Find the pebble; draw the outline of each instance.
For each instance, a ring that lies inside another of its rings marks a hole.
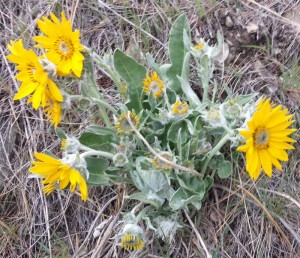
[[[225,26],[229,28],[232,28],[234,24],[232,18],[230,16],[226,16],[225,21]]]

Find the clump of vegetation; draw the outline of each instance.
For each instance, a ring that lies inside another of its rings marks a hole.
[[[263,169],[268,177],[272,177],[273,167],[282,170],[281,161],[288,161],[287,150],[295,149],[291,143],[296,142],[289,136],[297,129],[289,129],[294,122],[289,112],[280,105],[272,105],[269,98],[257,98],[256,94],[248,95],[228,95],[225,100],[217,97],[220,86],[213,78],[214,73],[214,58],[219,54],[224,41],[218,32],[217,45],[211,46],[203,39],[193,45],[187,18],[185,14],[180,15],[172,26],[169,37],[168,51],[170,63],[159,64],[149,52],[139,62],[118,49],[102,57],[80,43],[80,31],[72,29],[71,23],[62,11],[61,20],[51,13],[51,19],[44,17],[38,21],[38,26],[43,34],[33,37],[40,55],[32,49],[28,50],[24,48],[22,40],[11,41],[8,47],[11,53],[6,58],[17,65],[18,73],[15,78],[21,82],[20,88],[14,99],[29,97],[27,103],[35,109],[41,107],[48,119],[56,128],[57,135],[61,140],[62,159],[49,152],[34,154],[35,158],[29,171],[38,177],[42,178],[43,190],[46,194],[69,187],[71,191],[79,190],[82,201],[88,201],[88,188],[92,186],[110,186],[116,184],[130,185],[134,186],[126,199],[136,201],[130,212],[123,214],[124,226],[117,235],[121,240],[121,245],[127,250],[140,250],[147,244],[145,230],[153,232],[153,236],[157,236],[169,241],[173,241],[177,231],[182,229],[185,225],[181,217],[181,211],[192,212],[200,209],[216,178],[225,179],[231,175],[235,157],[228,155],[228,149],[232,150],[235,156],[240,156],[237,151],[246,152],[246,169],[251,179],[256,180]],[[77,137],[66,133],[59,126],[65,111],[70,109],[72,102],[87,101],[90,106],[97,106],[99,116],[105,125],[90,125]],[[117,87],[123,99],[122,105],[117,109],[107,102],[97,88],[94,76],[94,67],[92,63],[104,70]],[[190,66],[192,61],[196,65],[198,90],[202,92],[201,97],[197,95],[190,85]],[[79,85],[78,95],[69,95],[65,78]],[[140,224],[143,220],[146,229]]]

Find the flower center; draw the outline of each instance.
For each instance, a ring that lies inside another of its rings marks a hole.
[[[203,49],[204,48],[204,44],[201,42],[199,42],[194,46],[197,51],[199,51]]]
[[[269,147],[268,145],[269,141],[269,133],[265,128],[261,127],[259,127],[254,133],[253,138],[254,136],[254,141],[256,148],[261,149],[265,149]]]
[[[154,90],[153,91],[153,93],[155,93],[159,91],[160,89],[159,84],[158,86],[158,82],[154,81],[152,81],[150,85],[150,89]]]
[[[69,48],[66,42],[62,41],[59,46],[59,49],[65,54],[67,54],[69,52]]]
[[[131,127],[129,123],[126,119],[125,117],[124,119],[122,119],[121,123],[120,121],[120,126],[122,130],[126,131],[131,129]]]
[[[74,52],[74,47],[73,43],[70,39],[62,37],[60,37],[55,41],[56,49],[56,53],[60,56],[61,60],[67,60],[71,58]]]
[[[177,108],[178,108],[177,113],[182,114],[186,113],[188,110],[188,106],[184,103],[180,103],[182,104],[179,104]]]

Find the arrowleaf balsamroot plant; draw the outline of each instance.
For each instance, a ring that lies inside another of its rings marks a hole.
[[[17,100],[27,97],[34,109],[41,107],[49,121],[53,124],[60,139],[64,158],[58,159],[50,154],[37,153],[29,171],[40,177],[46,194],[69,187],[71,191],[78,189],[84,202],[88,197],[88,186],[126,184],[134,186],[135,192],[125,198],[136,201],[136,206],[123,216],[124,227],[118,234],[122,247],[128,250],[141,250],[146,244],[145,231],[149,232],[147,237],[155,236],[173,241],[177,230],[183,227],[180,210],[199,210],[216,177],[227,178],[232,174],[233,161],[226,155],[229,150],[246,152],[246,170],[252,179],[256,180],[262,169],[271,178],[273,167],[283,171],[280,161],[288,161],[288,150],[292,150],[294,141],[290,136],[296,129],[289,129],[293,122],[292,115],[288,115],[288,110],[272,104],[270,99],[259,98],[255,95],[239,96],[228,95],[226,99],[215,99],[220,86],[213,80],[214,60],[222,47],[222,38],[219,32],[217,36],[218,44],[211,46],[201,38],[196,45],[192,43],[187,17],[183,14],[179,16],[172,26],[168,47],[170,63],[159,64],[149,52],[140,60],[135,60],[118,49],[102,57],[80,43],[80,30],[73,31],[70,20],[62,12],[60,21],[54,14],[50,14],[52,21],[45,17],[38,21],[38,27],[44,34],[32,38],[38,43],[36,52],[24,49],[22,40],[8,44],[11,54],[6,58],[17,65],[18,73],[16,77],[21,83],[20,89],[13,99]],[[68,135],[58,126],[63,118],[63,110],[70,108],[71,104],[83,100],[98,107],[100,117],[105,125],[91,125],[80,133],[79,137]],[[100,66],[115,83],[124,101],[118,110],[105,101],[99,90],[94,77],[94,64]],[[192,78],[203,94],[199,97],[190,86],[190,64],[192,60],[196,67],[196,78]],[[68,95],[66,82],[62,76],[68,76],[68,81],[78,81],[80,95]]]

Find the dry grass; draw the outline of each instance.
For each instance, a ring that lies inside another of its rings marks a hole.
[[[166,47],[170,25],[181,11],[188,13],[194,39],[201,36],[214,42],[217,29],[221,30],[230,47],[230,55],[224,66],[218,67],[217,79],[224,87],[219,97],[223,97],[228,88],[235,93],[243,94],[255,91],[270,96],[276,101],[288,106],[292,112],[296,112],[297,126],[300,126],[300,86],[291,87],[282,80],[281,68],[285,68],[287,77],[293,76],[297,79],[298,74],[289,74],[289,67],[298,63],[300,46],[299,31],[280,16],[296,6],[299,1],[258,1],[259,5],[246,1],[213,0],[199,1],[168,0],[164,1],[131,1],[111,0],[99,5],[100,1],[93,0],[71,1],[6,0],[0,2],[0,44],[1,56],[0,97],[0,257],[166,257],[205,257],[207,252],[217,257],[298,257],[300,252],[300,200],[299,131],[295,134],[298,142],[283,175],[276,173],[272,180],[262,177],[254,184],[249,180],[242,167],[237,164],[231,179],[216,183],[204,206],[199,213],[192,214],[182,213],[183,220],[191,226],[178,233],[175,243],[165,243],[149,233],[145,251],[141,253],[129,253],[122,250],[117,239],[113,237],[121,227],[120,212],[124,210],[124,195],[131,190],[121,186],[92,188],[87,203],[82,203],[79,197],[66,191],[45,197],[38,180],[28,178],[28,171],[33,152],[47,149],[59,155],[59,142],[52,127],[47,124],[41,112],[35,112],[22,101],[13,103],[12,98],[19,86],[14,77],[14,69],[3,56],[7,53],[6,46],[10,39],[15,40],[21,38],[28,45],[35,32],[36,20],[43,15],[63,10],[74,19],[74,26],[81,30],[83,44],[94,48],[100,55],[119,47],[139,59],[141,48],[144,53],[151,51],[157,59],[166,60]],[[89,123],[93,121],[93,109],[67,115],[67,121],[61,125],[75,136]],[[98,71],[99,89],[112,104],[120,100],[111,81]],[[246,34],[246,25],[250,22],[261,24],[258,33],[252,35]],[[93,238],[94,228],[103,222],[100,237]],[[225,24],[227,16],[235,23],[233,29]]]

